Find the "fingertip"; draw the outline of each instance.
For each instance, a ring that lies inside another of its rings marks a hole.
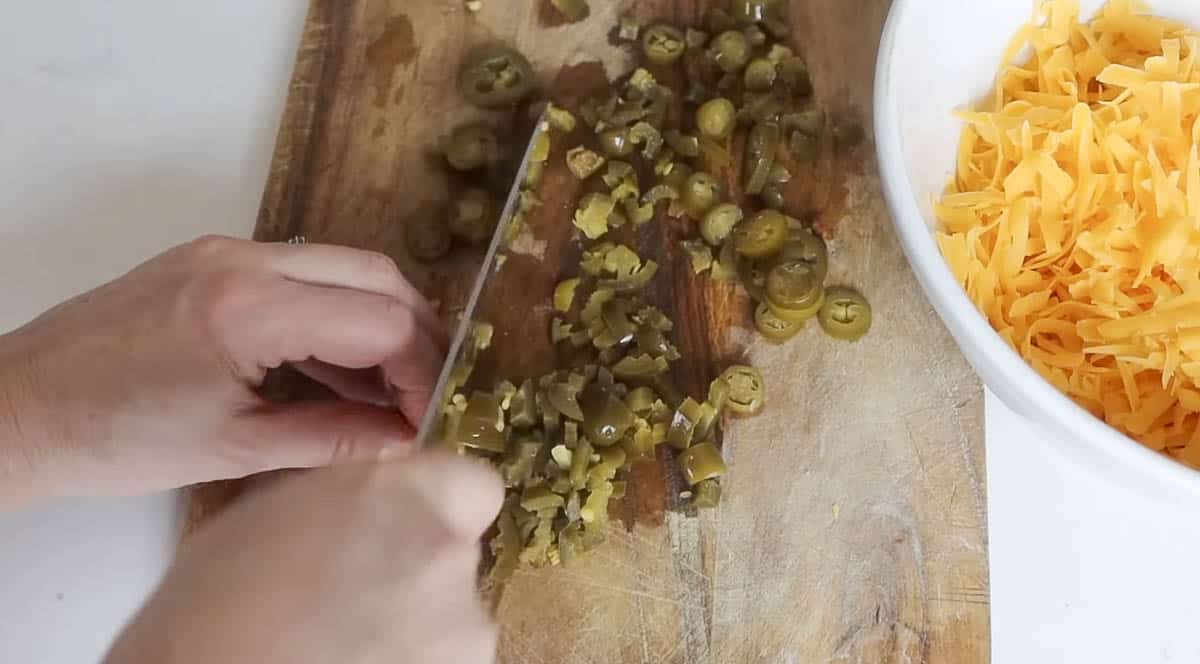
[[[438,485],[438,492],[444,500],[438,501],[448,523],[458,532],[471,539],[479,537],[491,524],[500,510],[504,495],[503,483],[494,468],[484,459],[454,456],[440,452],[432,452],[425,455],[415,472],[421,473],[424,477],[434,479]]]

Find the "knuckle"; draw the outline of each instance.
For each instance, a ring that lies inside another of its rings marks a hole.
[[[245,279],[236,272],[223,271],[196,275],[186,287],[186,303],[190,313],[202,324],[210,326],[218,326],[229,318],[239,314],[243,299],[242,294],[245,287]]]
[[[393,298],[387,298],[383,301],[381,314],[389,320],[398,334],[402,338],[409,338],[416,332],[417,324],[415,314],[410,306],[404,302]]]
[[[361,441],[356,437],[352,435],[338,433],[334,438],[330,450],[329,463],[332,465],[346,462],[357,458],[361,445]]]
[[[384,313],[400,320],[400,322],[411,322],[414,317],[411,307],[406,303],[400,300],[393,298],[387,298],[383,304]]]
[[[195,239],[188,243],[187,248],[190,254],[199,259],[203,260],[226,254],[239,244],[239,240],[226,236],[214,234],[206,234]]]
[[[389,256],[382,253],[371,251],[363,251],[363,260],[365,271],[378,274],[396,283],[397,285],[403,282],[403,276],[399,267],[395,261]]]
[[[225,443],[219,447],[222,462],[229,470],[229,476],[245,475],[256,472],[262,469],[262,440],[244,428],[227,424],[217,439]]]
[[[257,383],[262,380],[264,370],[240,350],[244,335],[239,333],[240,323],[256,314],[255,286],[246,275],[234,270],[194,271],[183,284],[178,294],[173,314],[175,327],[186,331],[187,335],[212,354],[229,373],[241,380],[248,380]]]

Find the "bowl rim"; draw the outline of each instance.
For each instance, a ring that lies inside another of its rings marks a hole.
[[[985,385],[989,382],[1013,387],[1023,397],[1018,405],[1037,412],[1053,423],[1055,448],[1065,448],[1063,437],[1079,439],[1076,447],[1085,446],[1120,464],[1118,468],[1135,467],[1143,479],[1155,480],[1175,490],[1173,498],[1184,492],[1192,499],[1200,497],[1200,473],[1124,435],[1083,408],[1048,382],[997,334],[957,282],[938,249],[916,199],[905,165],[891,74],[900,25],[911,8],[921,0],[894,0],[883,30],[877,57],[874,84],[874,112],[875,140],[882,188],[898,239],[916,277],[930,301],[960,346],[974,346],[977,352],[972,362]],[[1006,404],[1013,406],[1012,395],[997,394]],[[1128,483],[1131,478],[1123,476],[1121,483]]]

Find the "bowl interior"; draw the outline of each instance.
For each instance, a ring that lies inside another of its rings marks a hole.
[[[951,115],[952,111],[973,105],[989,94],[1001,57],[1011,38],[1030,17],[1032,3],[1028,0],[991,0],[967,4],[961,0],[900,0],[896,16],[894,50],[889,74],[892,78],[903,159],[912,190],[926,223],[932,228],[936,222],[930,204],[932,197],[941,192],[952,173],[961,123]],[[1151,9],[1157,15],[1183,21],[1200,28],[1200,3],[1196,0],[1150,0]],[[1103,6],[1103,0],[1081,0],[1082,16],[1091,16]]]
[[[876,134],[885,188],[899,237],[920,282],[960,347],[987,384],[1007,405],[1043,426],[1079,458],[1086,457],[1098,467],[1120,470],[1118,480],[1128,485],[1131,474],[1123,470],[1131,464],[1141,469],[1133,481],[1144,489],[1147,479],[1181,488],[1193,499],[1200,498],[1200,474],[1137,444],[1100,422],[1044,381],[999,338],[961,290],[945,264],[930,232],[937,224],[931,205],[952,174],[961,124],[951,113],[974,105],[988,96],[1001,58],[1011,38],[1030,17],[1033,3],[1028,0],[992,0],[968,3],[964,0],[895,0],[881,47],[876,84]],[[1153,13],[1200,27],[1200,3],[1195,0],[1149,0]],[[1082,15],[1089,18],[1104,5],[1104,0],[1080,0]]]

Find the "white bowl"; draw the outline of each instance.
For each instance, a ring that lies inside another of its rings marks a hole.
[[[1200,474],[1131,440],[1075,404],[1039,375],[997,335],[957,283],[941,255],[931,232],[937,225],[930,201],[940,194],[953,171],[961,124],[951,113],[984,98],[990,91],[1003,52],[1012,36],[1031,15],[1031,0],[895,0],[884,30],[878,58],[875,85],[875,133],[884,190],[900,242],[923,289],[965,355],[986,384],[1008,407],[1039,425],[1068,457],[1143,495],[1195,505],[1200,496]],[[1153,13],[1200,27],[1200,3],[1196,0],[1151,0]],[[1083,17],[1090,17],[1104,4],[1101,0],[1081,0]]]

